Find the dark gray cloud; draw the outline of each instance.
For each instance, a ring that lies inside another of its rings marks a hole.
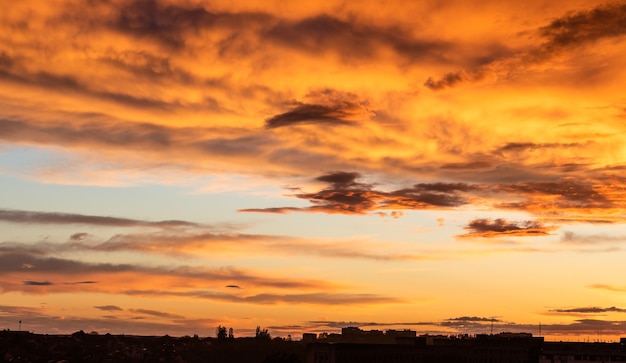
[[[496,149],[495,153],[501,155],[507,152],[513,152],[532,151],[545,149],[566,148],[573,148],[583,146],[579,143],[542,143],[520,142],[511,142],[504,145]]]
[[[396,207],[402,209],[419,209],[438,208],[459,207],[467,203],[467,200],[458,193],[466,190],[457,188],[460,185],[466,185],[457,183],[438,183],[436,184],[417,184],[412,188],[399,190],[391,192],[386,195],[387,199],[383,201],[383,206],[388,207]],[[468,191],[473,187],[467,185]]]
[[[558,197],[551,203],[562,208],[608,208],[613,206],[611,201],[607,199],[605,195],[601,194],[595,187],[594,183],[588,182],[580,182],[569,180],[554,182],[539,182],[513,183],[499,186],[500,190],[517,194],[527,195],[532,198],[534,196],[553,196]],[[503,203],[502,206],[507,206],[514,207],[518,205],[523,208],[524,202],[520,203]]]
[[[266,120],[265,124],[267,128],[275,128],[289,126],[299,124],[316,124],[339,125],[347,125],[353,122],[348,119],[352,114],[350,109],[358,105],[343,105],[347,107],[308,104],[301,104],[287,112],[276,115]]]
[[[596,41],[605,38],[617,37],[626,35],[626,4],[620,3],[613,3],[611,4],[605,4],[589,10],[584,10],[570,13],[554,20],[548,25],[540,28],[540,34],[547,39],[547,48],[575,47],[586,43]]]
[[[425,81],[424,86],[433,90],[440,90],[445,88],[452,87],[469,80],[469,75],[465,72],[450,72],[445,75],[441,78],[437,80],[430,77]]]
[[[362,175],[352,172],[334,172],[315,178],[315,180],[329,183],[330,187],[314,193],[296,193],[292,196],[310,201],[313,205],[305,208],[286,207],[255,209],[245,209],[239,211],[246,212],[285,213],[294,211],[351,214],[362,214],[380,209],[420,209],[457,207],[466,204],[466,200],[460,193],[469,192],[477,190],[477,186],[461,183],[424,183],[416,184],[412,187],[389,192],[375,190],[372,185],[357,181]]]
[[[466,228],[469,232],[458,237],[485,237],[485,238],[515,235],[516,236],[528,236],[547,235],[554,227],[547,227],[536,221],[511,222],[504,219],[477,219],[470,222]]]
[[[468,192],[477,190],[477,187],[473,185],[462,183],[445,183],[440,182],[436,183],[425,183],[415,184],[412,189],[403,189],[395,193],[401,194],[404,192],[432,192],[443,193],[464,192]]]
[[[491,318],[474,316],[463,316],[461,317],[450,318],[446,320],[448,321],[467,322],[503,322],[500,320],[495,318]]]
[[[351,125],[368,119],[374,115],[368,108],[369,102],[361,99],[355,94],[330,88],[318,90],[309,92],[306,96],[307,102],[290,102],[286,103],[292,108],[289,111],[273,116],[266,120],[265,125],[268,129],[303,124],[332,125]]]
[[[595,314],[611,312],[625,313],[626,309],[618,308],[614,306],[605,308],[599,307],[582,307],[572,308],[556,309],[550,310],[551,312],[562,313],[576,313],[591,314]]]
[[[120,307],[115,305],[105,305],[101,306],[94,306],[94,308],[105,311],[122,311],[124,310]]]
[[[326,174],[315,178],[315,180],[327,183],[332,185],[336,189],[343,189],[352,187],[359,188],[365,187],[368,185],[355,181],[363,176],[359,173],[355,172],[345,172],[339,171]]]
[[[23,285],[26,286],[43,286],[64,285],[77,285],[94,284],[98,282],[96,281],[87,281],[69,282],[65,282],[59,283],[51,282],[47,280],[43,281],[39,281],[27,280],[28,281],[23,281]]]
[[[50,286],[54,285],[54,283],[47,281],[40,281],[26,280],[28,281],[23,281],[23,285],[28,286]]]

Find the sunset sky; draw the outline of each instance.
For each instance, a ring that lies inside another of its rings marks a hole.
[[[420,334],[528,332],[554,340],[615,340],[626,332],[626,3],[585,0],[477,1],[390,1],[92,0],[4,1],[0,17],[0,329],[21,329],[41,333],[71,333],[79,330],[118,334],[214,336],[217,325],[233,327],[236,336],[248,336],[260,325],[274,336],[300,336],[304,332],[336,332],[346,325],[368,329],[414,329]]]

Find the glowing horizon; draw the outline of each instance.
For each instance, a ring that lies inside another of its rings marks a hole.
[[[330,332],[355,324],[365,329],[410,328],[420,333],[440,334],[516,332],[540,333],[549,340],[613,340],[626,335],[626,283],[623,279],[626,236],[626,90],[626,4],[622,1],[514,1],[390,2],[325,2],[153,0],[91,2],[70,0],[42,4],[31,0],[7,4],[0,20],[0,260],[0,329],[15,329],[20,319],[24,329],[42,333],[69,333],[79,330],[130,334],[211,336],[218,325],[233,327],[237,336],[253,334],[256,326],[267,327],[272,335]]]

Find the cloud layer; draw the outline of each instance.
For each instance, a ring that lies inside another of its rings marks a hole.
[[[532,330],[538,315],[554,318],[543,329],[554,334],[587,334],[605,323],[614,335],[626,333],[613,295],[624,291],[615,268],[623,258],[626,187],[625,117],[626,5],[619,1],[481,1],[360,2],[330,1],[286,5],[280,2],[151,0],[107,1],[64,0],[50,4],[27,0],[6,4],[0,15],[0,282],[7,319],[20,309],[41,328],[65,321],[74,328],[83,314],[94,328],[123,329],[125,320],[138,321],[137,330],[178,331],[186,324],[202,328],[212,324],[250,324],[257,313],[282,333],[297,325],[308,331],[356,323],[423,327],[441,333],[482,332],[491,325],[509,331]],[[560,295],[546,302],[546,292],[558,290]],[[585,296],[591,290],[599,299],[591,303]],[[464,304],[450,304],[462,295]],[[204,319],[207,309],[217,316]]]

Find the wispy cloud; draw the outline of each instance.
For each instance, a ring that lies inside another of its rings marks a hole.
[[[165,221],[146,221],[123,218],[65,213],[28,211],[0,209],[0,221],[15,223],[42,224],[77,224],[103,226],[132,227],[153,227],[163,229],[172,228],[207,227],[200,224],[190,222],[173,220]],[[86,233],[72,234],[71,240],[80,240],[88,236]]]
[[[583,234],[575,232],[569,231],[564,231],[561,237],[560,242],[564,244],[571,245],[579,245],[581,246],[590,245],[611,244],[625,242],[626,240],[626,236],[603,234]]]
[[[491,318],[474,316],[461,316],[463,317],[458,317],[447,319],[448,321],[459,322],[501,322],[501,320],[495,318]]]
[[[126,290],[122,292],[128,295],[150,297],[187,297],[236,303],[265,304],[302,304],[325,305],[367,305],[385,303],[405,303],[404,299],[374,294],[360,293],[337,293],[317,292],[298,294],[266,294],[244,295],[225,294],[217,292],[200,290],[180,292],[155,290]]]
[[[68,259],[45,257],[23,254],[0,254],[1,272],[8,276],[20,276],[24,277],[46,275],[54,275],[66,281],[77,274],[87,278],[99,276],[105,278],[97,284],[87,281],[80,282],[81,288],[95,290],[105,289],[112,292],[117,290],[116,284],[117,280],[126,276],[128,283],[134,282],[141,285],[142,276],[147,279],[154,277],[162,279],[163,284],[173,283],[175,285],[177,281],[187,281],[189,286],[198,285],[210,281],[212,285],[219,286],[234,283],[240,283],[250,286],[262,286],[280,289],[304,289],[331,288],[334,284],[318,280],[290,279],[263,277],[257,273],[231,267],[203,268],[186,266],[164,267],[149,267],[133,264],[91,263]],[[71,288],[77,288],[76,284],[55,284],[47,280],[43,282],[39,280],[29,279],[29,286],[41,286],[52,287],[59,291]],[[5,289],[20,289],[8,279],[2,284]],[[21,263],[27,263],[33,266],[30,270],[20,268]]]
[[[109,312],[116,311],[120,311],[124,310],[120,307],[115,305],[104,305],[102,306],[94,306],[94,308],[105,311],[111,311]]]
[[[445,258],[445,255],[435,250],[412,251],[400,250],[380,250],[384,244],[366,239],[312,239],[273,235],[262,235],[239,233],[216,233],[178,230],[174,233],[170,232],[153,232],[118,234],[101,242],[97,242],[95,237],[88,243],[71,239],[65,243],[55,243],[46,241],[29,244],[22,243],[0,242],[0,252],[8,254],[23,254],[45,256],[89,252],[113,253],[118,252],[134,252],[172,257],[197,258],[236,253],[253,252],[259,255],[308,256],[386,261],[405,261],[436,260]]]
[[[143,335],[150,336],[158,335],[185,336],[192,334],[202,334],[208,330],[212,331],[219,321],[215,319],[188,319],[177,317],[166,321],[160,320],[155,321],[145,320],[119,319],[113,316],[95,317],[82,316],[77,314],[61,314],[56,310],[48,308],[4,305],[0,307],[0,317],[5,318],[20,316],[29,331],[46,332],[54,334],[67,334],[79,331],[95,331],[99,333],[126,334],[130,331]]]
[[[592,284],[588,286],[588,287],[593,289],[611,291],[612,292],[617,292],[619,293],[626,292],[626,286],[619,286],[607,284]]]
[[[154,316],[154,317],[172,319],[184,319],[185,317],[181,315],[177,314],[147,309],[128,309],[129,312],[134,313],[145,315]]]
[[[549,310],[552,312],[561,313],[575,313],[592,314],[596,314],[613,312],[622,313],[626,312],[626,309],[618,308],[614,306],[610,307],[605,307],[607,308],[599,307],[585,307],[567,308]]]

